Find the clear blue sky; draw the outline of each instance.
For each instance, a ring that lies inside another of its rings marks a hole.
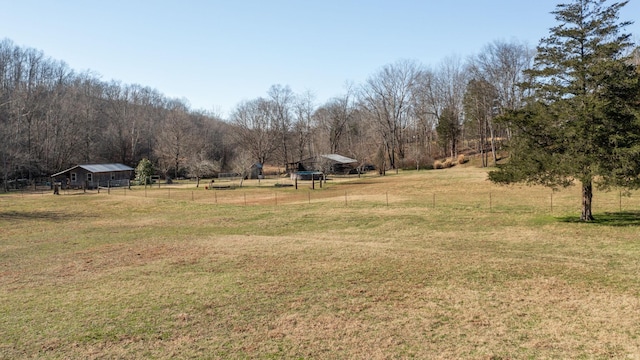
[[[240,101],[264,96],[272,84],[289,85],[296,94],[312,90],[319,104],[343,93],[346,81],[360,84],[383,66],[401,59],[414,60],[427,66],[436,66],[448,57],[457,56],[463,59],[480,51],[483,46],[495,40],[516,40],[535,46],[556,22],[550,12],[560,0],[454,0],[440,1],[418,0],[208,0],[0,0],[0,37],[12,40],[16,45],[38,49],[55,59],[64,61],[76,71],[92,70],[105,81],[113,80],[155,88],[166,96],[187,99],[193,109],[215,110],[225,117]],[[631,0],[621,14],[623,20],[640,20],[640,0]],[[635,24],[627,29],[638,39],[640,24]]]

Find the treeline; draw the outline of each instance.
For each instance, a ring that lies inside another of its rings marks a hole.
[[[495,162],[497,141],[510,137],[509,129],[500,126],[493,120],[507,110],[520,107],[526,94],[521,92],[518,84],[524,80],[523,71],[531,65],[534,51],[522,43],[497,41],[487,45],[481,53],[464,61],[454,58],[447,59],[433,69],[416,62],[403,60],[384,66],[363,83],[348,85],[343,94],[316,106],[310,94],[295,95],[287,86],[275,85],[270,88],[267,96],[240,103],[230,117],[229,122],[233,127],[237,158],[247,159],[241,167],[252,161],[286,164],[319,154],[338,153],[357,159],[361,165],[372,164],[379,169],[416,168],[431,165],[437,157],[457,157],[462,145],[466,150],[481,153],[484,166],[490,163],[492,154]]]
[[[4,183],[14,179],[34,179],[41,178],[79,163],[119,162],[134,166],[142,157],[153,159],[158,169],[168,175],[176,176],[180,173],[197,171],[199,160],[219,161],[224,167],[233,149],[224,140],[230,126],[212,114],[191,111],[184,100],[167,98],[156,90],[138,85],[129,85],[114,81],[106,82],[90,72],[77,73],[63,62],[48,57],[40,51],[29,48],[22,48],[5,39],[0,44],[0,158]]]
[[[434,159],[457,156],[463,148],[480,153],[486,166],[495,158],[496,142],[510,137],[509,129],[500,126],[493,120],[506,110],[520,107],[525,96],[517,85],[523,81],[523,70],[531,66],[534,50],[521,43],[497,41],[486,45],[480,53],[464,60],[450,57],[434,68],[412,61],[400,61],[384,66],[361,84],[349,84],[341,95],[318,105],[311,93],[296,94],[288,86],[274,85],[261,97],[239,103],[226,120],[212,113],[191,110],[186,100],[168,98],[156,90],[143,86],[103,80],[91,72],[78,73],[61,61],[49,58],[39,50],[17,46],[7,38],[0,43],[0,157],[4,186],[13,179],[39,179],[79,163],[120,162],[134,167],[143,158],[149,158],[161,174],[172,177],[208,175],[219,171],[242,172],[256,162],[282,166],[319,154],[337,153],[357,159],[361,164],[372,164],[381,169],[414,168],[432,164]]]

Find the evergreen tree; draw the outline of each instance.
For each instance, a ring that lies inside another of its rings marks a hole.
[[[509,162],[489,174],[490,180],[500,183],[522,182],[553,187],[568,186],[578,181],[582,188],[582,206],[581,221],[593,221],[592,207],[593,185],[606,189],[613,186],[631,189],[640,187],[640,85],[638,71],[628,55],[633,45],[628,34],[621,32],[631,22],[619,22],[619,11],[628,1],[617,2],[607,6],[606,0],[575,0],[571,3],[558,5],[553,13],[560,24],[550,29],[550,36],[541,40],[533,68],[527,71],[530,80],[523,86],[534,94],[524,108],[508,114],[502,118],[515,132]]]
[[[448,151],[449,156],[453,159],[457,156],[457,146],[460,135],[460,123],[458,115],[455,108],[451,106],[448,106],[443,109],[436,128],[438,136],[438,141],[443,148],[445,155]]]
[[[151,177],[155,171],[152,162],[146,158],[143,158],[138,164],[135,170],[136,180],[140,185],[144,185],[151,184]]]

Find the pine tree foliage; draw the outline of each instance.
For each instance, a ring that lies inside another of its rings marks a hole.
[[[146,185],[151,184],[151,177],[154,173],[154,167],[152,162],[146,158],[142,158],[135,169],[136,179],[137,183],[142,185],[142,184]]]
[[[560,24],[550,29],[550,35],[541,40],[533,68],[526,72],[529,81],[522,85],[533,93],[525,106],[504,116],[502,120],[514,129],[516,135],[511,146],[510,162],[490,173],[490,180],[500,183],[522,182],[553,187],[568,186],[577,181],[582,185],[582,221],[593,221],[591,206],[594,185],[606,189],[613,187],[631,189],[640,187],[640,85],[638,72],[629,55],[633,46],[629,34],[621,33],[630,22],[619,22],[619,11],[628,1],[618,2],[608,5],[606,0],[576,0],[570,3],[558,5],[553,13]]]

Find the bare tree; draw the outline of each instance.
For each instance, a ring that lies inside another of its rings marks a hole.
[[[248,177],[251,172],[251,169],[255,162],[253,159],[253,155],[246,149],[239,149],[239,150],[234,157],[232,163],[232,170],[240,176],[240,187],[242,187],[244,180]]]
[[[203,150],[192,155],[188,157],[186,167],[187,167],[188,175],[196,178],[196,187],[199,187],[200,179],[205,176],[212,175],[215,171],[220,171],[220,163],[209,158],[207,151],[203,149]]]
[[[478,139],[477,148],[481,156],[483,167],[488,166],[488,153],[486,148],[486,144],[489,139],[492,152],[494,165],[497,163],[495,136],[493,122],[493,118],[497,115],[496,104],[498,100],[498,95],[497,90],[493,85],[482,79],[472,79],[468,84],[464,99],[464,109],[467,121],[466,126],[468,130],[467,134],[472,131]]]
[[[422,112],[435,118],[437,133],[441,144],[446,145],[445,154],[453,157],[457,157],[458,145],[460,139],[461,127],[463,119],[463,101],[466,83],[466,74],[460,59],[453,57],[444,60],[439,66],[436,71],[423,73],[426,74],[421,77],[420,88],[421,96],[424,97],[424,102]]]
[[[384,66],[380,71],[368,79],[361,89],[360,99],[363,109],[367,114],[367,118],[373,121],[384,146],[391,168],[397,169],[397,160],[405,158],[405,130],[410,122],[412,92],[421,70],[417,63],[410,61],[400,61],[393,64]]]
[[[356,93],[352,87],[348,87],[347,91],[344,95],[331,99],[317,110],[314,116],[316,125],[319,131],[323,133],[323,137],[328,141],[328,153],[339,153],[348,147],[347,141],[351,123],[353,123],[356,110],[354,93]]]
[[[253,157],[253,160],[263,164],[273,157],[274,153],[280,144],[279,140],[281,140],[278,125],[274,123],[273,109],[271,102],[262,98],[244,102],[238,105],[232,115],[231,120],[234,125],[234,130],[233,135],[240,151],[245,151]]]
[[[301,161],[306,157],[311,157],[313,154],[313,143],[311,138],[312,134],[312,118],[314,111],[314,96],[311,92],[307,92],[297,97],[294,108],[295,110],[295,121],[293,126],[294,142],[294,147],[293,151],[295,160]]]
[[[220,170],[224,161],[221,150],[215,148],[221,146],[221,127],[218,126],[221,121],[211,114],[197,113],[190,113],[188,117],[190,125],[189,129],[190,131],[185,142],[185,165],[188,175],[196,178],[197,183],[195,187],[199,187],[200,179],[204,176],[210,176]]]
[[[74,145],[74,157],[69,159],[65,159],[65,163],[60,166],[57,170],[62,169],[75,163],[79,163],[90,164],[99,160],[100,155],[96,148],[102,147],[99,143],[104,124],[102,122],[103,118],[101,108],[104,104],[103,100],[103,96],[106,86],[93,75],[85,72],[77,76],[72,83],[74,99],[70,101],[69,106],[73,107],[75,114],[78,118],[80,125],[74,129],[77,141]],[[148,153],[146,157],[151,157]]]
[[[157,134],[156,145],[154,151],[158,159],[159,165],[166,177],[171,169],[173,171],[173,178],[177,178],[182,170],[187,156],[187,152],[185,146],[190,130],[186,105],[182,102],[178,100],[172,100],[168,105],[160,130]]]
[[[423,156],[430,160],[434,156],[435,149],[433,145],[435,140],[438,111],[435,99],[437,98],[434,93],[433,83],[435,75],[432,71],[427,70],[423,70],[418,76],[412,99],[412,115],[414,122],[413,126],[414,130],[413,134],[414,138],[414,153],[416,157],[417,167],[419,167],[418,159]]]
[[[103,82],[98,76],[88,72],[77,74],[63,62],[50,59],[38,50],[20,48],[8,40],[1,40],[0,45],[0,158],[2,162],[3,182],[7,183],[10,178],[33,178],[49,175],[73,164],[107,161],[134,165],[143,157],[163,161],[167,172],[174,169],[174,177],[184,167],[185,161],[183,154],[192,154],[190,146],[205,134],[210,134],[209,140],[216,144],[216,151],[208,149],[208,159],[224,159],[223,154],[231,154],[231,142],[227,140],[227,147],[219,145],[230,127],[215,123],[221,132],[211,132],[209,126],[199,126],[197,133],[191,130],[195,125],[217,120],[214,116],[191,113],[187,102],[169,100],[156,91],[139,85],[126,85],[117,81]],[[170,135],[178,135],[181,139],[178,146],[175,140],[169,141]],[[170,152],[167,144],[175,144]],[[180,155],[176,159],[177,145]],[[173,154],[169,162],[168,152]]]
[[[295,96],[290,87],[278,84],[271,86],[268,92],[268,96],[271,103],[271,110],[269,114],[272,118],[271,122],[273,127],[277,132],[280,143],[279,150],[280,160],[286,168],[287,164],[291,162],[289,140],[293,123],[292,108]]]
[[[121,83],[113,81],[105,89],[104,97],[100,107],[103,126],[101,144],[103,145],[102,150],[102,158],[113,159],[126,164],[133,163],[135,147],[138,140],[138,123],[135,114],[134,107],[130,100],[130,93],[132,89],[124,86]]]
[[[357,160],[358,160],[358,174],[362,172],[365,165],[372,165],[375,159],[374,155],[376,152],[378,147],[378,143],[375,130],[364,120],[363,112],[354,105],[354,108],[350,111],[348,124],[346,134],[346,142],[347,155]]]
[[[495,116],[521,107],[526,95],[519,85],[526,80],[524,71],[532,66],[535,54],[534,50],[522,43],[514,42],[495,41],[485,46],[480,53],[470,59],[468,68],[471,78],[490,84],[495,89],[497,96],[493,105]],[[511,132],[509,128],[498,129],[491,116],[487,122],[493,149],[494,163],[496,162],[495,141],[496,137],[511,138]]]

